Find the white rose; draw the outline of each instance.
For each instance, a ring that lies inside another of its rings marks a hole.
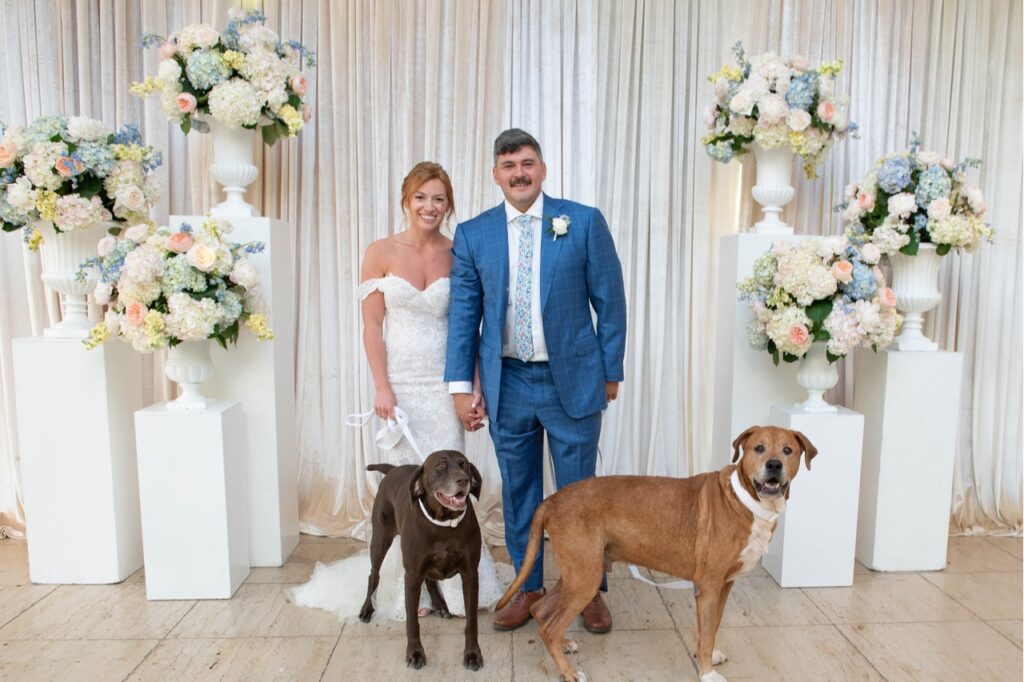
[[[743,92],[739,92],[733,96],[729,104],[730,110],[738,114],[746,116],[751,113],[753,106],[753,102],[749,96]]]
[[[97,244],[97,252],[100,257],[106,257],[112,250],[116,244],[116,239],[112,236],[108,234],[101,239]]]
[[[100,283],[96,285],[93,293],[94,303],[97,305],[107,305],[110,301],[112,290],[112,285],[108,283]]]
[[[716,107],[714,104],[710,104],[703,110],[703,122],[708,129],[714,129],[716,126]]]
[[[881,257],[881,252],[878,246],[872,243],[866,243],[861,249],[861,256],[865,263],[872,265],[877,264]]]
[[[917,159],[918,163],[926,166],[939,163],[940,159],[938,153],[931,151],[918,152]]]
[[[195,244],[186,254],[187,261],[194,267],[204,272],[208,272],[215,266],[217,259],[217,254],[216,250],[208,246],[201,244]]]
[[[563,215],[552,219],[552,232],[557,236],[563,236],[567,234],[569,227],[569,219]]]
[[[967,187],[962,190],[965,197],[966,197],[971,208],[976,214],[980,215],[984,213],[986,209],[984,198],[982,191],[976,187]]]
[[[126,185],[119,188],[115,194],[115,202],[114,206],[115,212],[119,209],[124,208],[132,212],[138,212],[145,208],[146,204],[146,199],[143,190],[137,186],[133,185]]]
[[[211,25],[203,24],[198,27],[196,35],[196,40],[198,45],[204,48],[212,47],[219,39],[219,33]]]
[[[177,60],[172,58],[163,60],[159,63],[157,77],[162,82],[168,84],[172,84],[176,83],[180,80],[182,73],[181,67]]]
[[[812,122],[812,118],[809,113],[801,109],[792,109],[787,116],[787,123],[790,128],[796,132],[800,132],[806,129]]]
[[[888,200],[887,208],[890,217],[896,216],[901,219],[905,219],[917,210],[916,198],[914,194],[903,192],[892,196]]]
[[[32,210],[36,207],[37,197],[37,190],[33,189],[32,183],[25,177],[20,177],[16,182],[7,186],[6,201],[20,213],[25,214]]]
[[[935,220],[939,220],[948,217],[951,212],[951,204],[948,198],[944,197],[940,197],[933,200],[929,205],[927,210],[929,218]]]
[[[258,284],[259,280],[258,274],[254,266],[246,259],[242,258],[236,262],[229,276],[230,281],[243,287],[248,290],[253,288]]]
[[[773,125],[786,120],[789,108],[783,96],[775,93],[771,93],[762,97],[758,103],[759,115],[759,122],[763,125]]]
[[[79,117],[73,116],[68,119],[68,132],[69,136],[75,139],[83,141],[92,141],[104,139],[110,134],[110,131],[101,121],[85,117]]]
[[[125,238],[137,243],[143,242],[147,238],[150,228],[149,224],[141,223],[127,229],[124,234]]]
[[[718,78],[714,84],[715,95],[717,103],[724,105],[726,102],[729,89],[729,81],[724,78]]]

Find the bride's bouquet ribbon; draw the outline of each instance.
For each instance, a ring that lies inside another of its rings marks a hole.
[[[394,448],[404,437],[421,462],[426,460],[416,442],[409,428],[409,416],[398,406],[394,407],[395,419],[388,419],[377,432],[374,439],[378,447],[385,450]],[[364,427],[376,413],[372,410],[364,413],[347,415],[345,422],[347,426]]]

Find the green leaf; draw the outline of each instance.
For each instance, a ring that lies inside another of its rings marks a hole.
[[[180,125],[181,129],[185,135],[189,134],[191,127],[191,117],[186,115],[183,119]]]
[[[806,314],[816,325],[820,326],[832,311],[833,303],[832,299],[823,299],[810,304],[805,310]]]
[[[814,333],[813,338],[814,341],[828,341],[831,337],[829,333],[825,330],[821,328],[817,328]]]
[[[0,222],[0,227],[3,231],[7,232],[11,232],[19,230],[24,226],[18,225],[14,225],[16,224],[5,222]]]
[[[945,255],[950,252],[951,248],[951,244],[937,244],[936,251],[937,255],[941,256]]]
[[[288,98],[287,103],[297,110],[301,110],[301,101],[300,97],[296,94],[292,93]]]
[[[103,183],[101,179],[91,175],[83,176],[78,185],[78,194],[83,198],[90,198],[99,194],[103,188]]]
[[[839,355],[834,355],[826,349],[826,355],[829,363],[833,363],[837,361],[843,357]]]
[[[920,243],[920,237],[918,232],[912,231],[909,234],[910,242],[899,250],[902,254],[913,256],[918,254]]]
[[[792,363],[801,359],[798,356],[788,353],[783,352],[782,356],[783,360],[788,363]]]
[[[266,145],[271,146],[276,142],[279,136],[278,130],[276,125],[269,125],[263,127],[261,130],[263,140]]]

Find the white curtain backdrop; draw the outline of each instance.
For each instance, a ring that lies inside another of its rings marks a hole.
[[[709,469],[718,303],[732,292],[716,292],[718,240],[755,222],[752,163],[713,164],[701,148],[701,111],[711,96],[706,77],[732,58],[730,46],[742,39],[749,55],[768,50],[846,62],[838,87],[849,94],[862,139],[838,143],[812,182],[793,169],[798,194],[782,216],[802,234],[830,234],[842,229],[831,208],[880,154],[905,147],[912,130],[921,133],[925,146],[955,157],[983,157],[979,180],[998,236],[976,254],[945,256],[941,273],[942,303],[928,317],[926,332],[944,349],[964,352],[964,386],[951,514],[957,532],[1021,532],[1022,405],[1021,146],[1022,17],[1020,0],[723,0],[497,0],[480,2],[389,0],[269,1],[258,3],[275,31],[315,49],[319,65],[309,72],[314,119],[298,138],[260,152],[261,176],[247,197],[263,212],[291,223],[296,239],[296,404],[302,529],[311,532],[348,535],[368,513],[376,483],[364,466],[385,456],[373,449],[371,432],[343,426],[344,415],[369,409],[373,390],[362,349],[356,290],[362,253],[370,242],[402,229],[397,189],[411,165],[426,158],[443,164],[454,180],[457,216],[464,220],[501,200],[490,176],[492,141],[500,130],[514,125],[533,132],[544,147],[548,192],[598,206],[607,216],[622,260],[629,304],[626,381],[605,416],[600,467],[606,473],[685,475]],[[156,215],[204,213],[217,198],[207,172],[209,141],[167,125],[156,103],[128,95],[128,84],[156,71],[157,56],[137,47],[142,32],[170,33],[188,22],[207,21],[223,27],[231,1],[0,0],[0,121],[18,124],[55,112],[89,115],[115,125],[136,120],[148,141],[165,150],[166,195]],[[10,339],[37,333],[58,310],[39,282],[37,256],[24,250],[17,234],[0,235],[0,512],[0,535],[23,532]],[[487,435],[473,433],[466,449],[486,477],[480,515],[491,540],[501,536],[499,478]],[[160,356],[148,363],[145,390],[154,401],[168,396]],[[853,404],[852,360],[847,359],[833,399]]]

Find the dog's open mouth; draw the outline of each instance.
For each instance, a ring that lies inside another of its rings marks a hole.
[[[755,480],[753,482],[757,494],[761,497],[772,497],[784,494],[788,490],[789,483],[781,483],[777,477],[770,477],[762,482]]]
[[[442,505],[449,509],[456,511],[460,511],[466,508],[468,497],[466,491],[460,491],[452,496],[446,494],[440,491],[435,491],[435,497]]]

